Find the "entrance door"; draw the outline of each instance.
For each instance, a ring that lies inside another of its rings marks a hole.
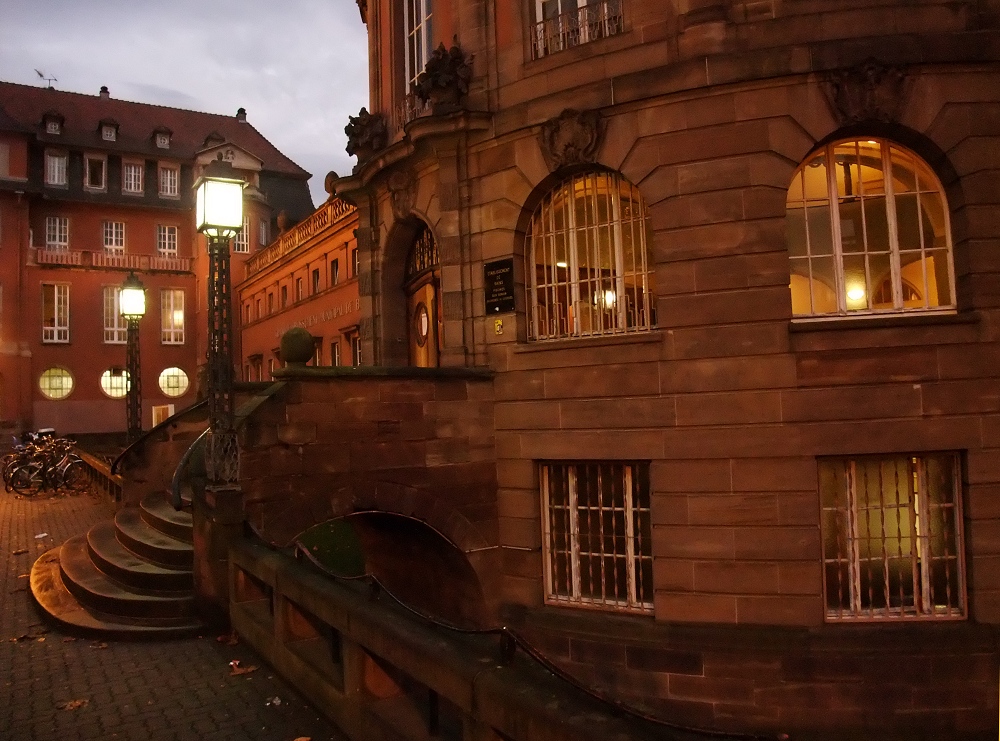
[[[410,365],[418,367],[437,367],[439,362],[439,337],[437,311],[437,297],[436,282],[431,274],[430,279],[410,288],[408,292],[408,316]]]

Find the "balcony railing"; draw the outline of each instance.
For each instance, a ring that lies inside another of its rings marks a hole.
[[[37,247],[34,251],[34,260],[36,265],[75,266],[122,270],[178,272],[190,272],[192,268],[192,258],[186,257],[140,254],[117,252],[72,250]]]
[[[537,23],[533,40],[533,58],[537,59],[562,50],[592,41],[621,33],[624,29],[621,0],[604,0],[600,2],[587,5]]]
[[[295,250],[320,231],[354,213],[356,209],[353,205],[337,197],[315,211],[311,216],[283,234],[268,247],[249,258],[245,264],[245,277],[248,278]]]
[[[422,116],[427,115],[431,112],[431,107],[429,102],[421,101],[415,94],[409,94],[404,97],[402,101],[395,106],[393,121],[393,135],[401,131],[406,124],[415,119]]]
[[[61,265],[78,266],[82,264],[82,260],[83,252],[64,248],[52,248],[38,247],[35,252],[35,263],[41,265]]]

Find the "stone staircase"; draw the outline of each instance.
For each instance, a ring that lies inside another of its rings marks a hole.
[[[176,637],[196,634],[207,629],[196,613],[193,589],[192,517],[188,511],[175,511],[164,494],[152,494],[143,499],[138,507],[126,507],[118,512],[113,521],[99,523],[88,531],[43,554],[32,567],[30,579],[31,592],[41,609],[56,622],[71,631],[107,637],[133,638]]]

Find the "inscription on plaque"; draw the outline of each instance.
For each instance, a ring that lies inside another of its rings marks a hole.
[[[513,259],[504,259],[484,264],[485,310],[487,314],[508,313],[515,311]]]

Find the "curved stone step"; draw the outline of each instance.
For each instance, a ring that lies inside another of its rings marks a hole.
[[[86,535],[91,558],[99,569],[117,581],[130,586],[152,590],[165,591],[193,590],[193,574],[189,569],[164,567],[143,559],[128,549],[118,540],[116,527],[112,521],[97,524]]]
[[[179,511],[175,510],[163,493],[155,493],[147,496],[140,502],[140,511],[143,521],[160,532],[187,543],[192,543],[193,525],[193,519],[191,513],[183,510]]]
[[[182,623],[191,620],[195,614],[193,594],[189,591],[166,593],[129,587],[112,579],[98,568],[91,558],[86,536],[75,536],[61,546],[58,555],[63,584],[80,603],[104,614],[133,620],[137,619],[150,620],[157,624],[169,624],[180,619]]]
[[[104,638],[143,639],[158,638],[167,639],[196,635],[204,631],[205,626],[196,619],[174,620],[167,624],[151,624],[147,621],[132,620],[118,616],[106,615],[82,605],[65,586],[62,577],[59,554],[61,546],[44,553],[32,567],[30,577],[30,591],[38,606],[51,620],[70,632]]]
[[[172,537],[154,528],[144,521],[138,508],[129,507],[119,511],[115,516],[115,524],[118,539],[126,548],[142,558],[161,566],[192,569],[193,561],[193,549],[192,545]]]

